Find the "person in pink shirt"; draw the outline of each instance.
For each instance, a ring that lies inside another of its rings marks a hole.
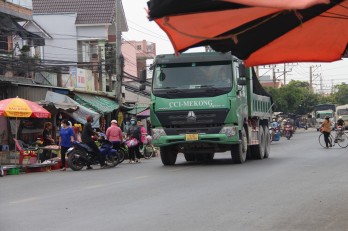
[[[107,140],[111,141],[113,144],[113,149],[118,150],[120,147],[121,142],[122,144],[123,139],[123,135],[122,130],[118,127],[117,122],[116,120],[112,120],[111,123],[110,127],[108,128],[106,132],[106,136]]]
[[[145,127],[144,127],[142,122],[141,121],[137,121],[137,125],[140,127],[141,137],[141,147],[144,143],[146,138],[147,132]]]

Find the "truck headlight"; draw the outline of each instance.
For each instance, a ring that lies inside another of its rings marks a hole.
[[[159,140],[161,136],[165,136],[166,134],[164,130],[165,129],[152,129],[152,136],[153,140]]]
[[[235,135],[236,133],[236,127],[232,126],[226,126],[224,127],[223,127],[219,133],[222,134],[226,134],[227,137],[231,137]]]

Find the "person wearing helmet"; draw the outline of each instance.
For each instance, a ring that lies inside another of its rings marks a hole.
[[[86,122],[83,128],[81,138],[82,142],[86,144],[93,149],[94,152],[97,156],[99,160],[101,168],[105,168],[106,166],[105,162],[105,158],[104,156],[100,154],[100,151],[98,147],[91,137],[95,135],[95,133],[92,128],[93,117],[91,115],[87,115],[86,118]],[[87,165],[87,170],[91,169],[93,168],[89,165]]]
[[[326,116],[324,121],[323,122],[321,126],[321,131],[324,135],[324,138],[326,146],[325,148],[327,148],[332,147],[332,143],[331,142],[329,139],[329,138],[331,131],[331,124],[330,117],[328,116]]]
[[[336,126],[339,127],[339,126],[343,128],[344,129],[345,122],[344,121],[342,118],[342,116],[339,116],[339,118],[336,123]]]
[[[336,123],[336,127],[337,131],[335,139],[334,143],[335,142],[336,144],[338,140],[342,138],[342,136],[344,133],[345,127],[345,123],[343,119],[342,120],[342,116],[339,116],[339,118]]]
[[[290,137],[292,137],[293,136],[294,128],[292,123],[290,119],[287,119],[284,125],[284,127],[288,127],[286,126],[290,127]]]

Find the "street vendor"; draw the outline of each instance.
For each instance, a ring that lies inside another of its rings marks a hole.
[[[55,143],[54,139],[53,139],[51,134],[52,128],[52,124],[51,122],[47,122],[44,124],[43,139],[43,146],[46,146],[51,145]],[[50,150],[46,150],[44,149],[41,156],[41,160],[42,162],[44,161],[48,158],[47,155],[51,156],[51,152]]]

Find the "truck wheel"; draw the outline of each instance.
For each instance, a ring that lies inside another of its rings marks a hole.
[[[247,142],[247,138],[245,129],[244,127],[240,133],[240,138],[241,142],[240,144],[232,145],[231,150],[231,154],[233,162],[236,163],[240,164],[244,163],[246,159],[248,146]]]
[[[270,149],[271,137],[270,139],[271,134],[268,134],[270,133],[266,131],[268,131],[268,127],[266,126],[262,127],[264,128],[265,140],[265,145],[264,158],[268,158],[270,153]]]
[[[195,155],[191,153],[185,153],[184,156],[186,161],[195,161],[196,159],[195,160]]]
[[[265,152],[265,134],[264,130],[262,126],[259,126],[259,143],[260,144],[251,146],[251,150],[253,158],[256,159],[263,159]]]
[[[160,150],[161,154],[161,158],[163,165],[174,165],[176,161],[177,157],[177,153],[178,153],[175,148],[170,146],[165,146],[167,147],[161,147]]]

